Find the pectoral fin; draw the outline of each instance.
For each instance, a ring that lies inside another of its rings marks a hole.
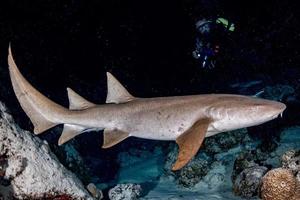
[[[206,118],[198,121],[188,130],[176,139],[176,143],[178,144],[179,148],[179,152],[177,160],[173,166],[172,169],[173,171],[178,170],[185,166],[195,155],[198,151],[204,139],[209,125],[211,121],[211,119]]]
[[[113,146],[124,140],[128,137],[129,137],[129,133],[119,130],[116,129],[114,130],[105,129],[103,134],[104,136],[104,138],[102,148],[108,148]]]

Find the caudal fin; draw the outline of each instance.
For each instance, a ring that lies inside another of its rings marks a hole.
[[[34,133],[39,134],[50,128],[62,123],[60,119],[63,113],[68,111],[67,109],[57,104],[46,97],[34,88],[32,86],[22,75],[18,69],[13,57],[10,45],[9,47],[8,61],[10,76],[14,91],[21,106],[27,115],[30,119],[34,126]]]

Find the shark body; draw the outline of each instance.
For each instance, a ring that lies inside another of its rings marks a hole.
[[[97,105],[88,101],[69,88],[67,89],[70,104],[69,108],[65,108],[57,104],[46,97],[39,92],[24,78],[18,69],[12,56],[11,49],[9,48],[8,62],[11,79],[15,93],[23,109],[34,125],[34,133],[39,134],[50,128],[60,124],[64,124],[64,129],[58,143],[61,145],[81,133],[93,130],[104,130],[104,139],[103,148],[107,148],[112,146],[131,136],[140,138],[158,140],[174,140],[179,146],[179,153],[176,163],[173,165],[172,170],[179,170],[189,162],[198,151],[205,137],[209,137],[218,133],[224,132],[246,127],[258,125],[273,119],[282,113],[286,107],[283,103],[247,96],[227,94],[211,94],[184,96],[148,98],[138,98],[131,95],[112,74],[107,73],[107,97],[106,104],[102,105]]]

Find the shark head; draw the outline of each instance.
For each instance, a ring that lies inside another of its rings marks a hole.
[[[207,109],[208,116],[214,120],[214,122],[212,125],[212,132],[223,132],[238,129],[240,128],[253,126],[261,124],[276,118],[283,113],[286,107],[285,104],[279,102],[263,99],[252,97],[233,95],[229,95],[220,97],[216,103]]]

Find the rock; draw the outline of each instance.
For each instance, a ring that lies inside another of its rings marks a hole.
[[[300,151],[291,150],[284,153],[284,154],[281,159],[283,169],[284,168],[290,169],[293,173],[295,173],[300,172]]]
[[[263,176],[267,171],[268,170],[266,167],[260,166],[253,166],[255,167],[248,168],[242,171],[237,177],[234,182],[234,193],[237,195],[248,198],[256,196],[258,193],[261,180]]]
[[[265,165],[272,166],[272,168],[278,168],[282,166],[284,157],[283,159],[282,157],[286,152],[291,150],[294,149],[298,149],[300,146],[300,133],[299,135],[300,127],[298,126],[294,126],[285,129],[281,131],[280,136],[280,142],[275,150],[268,154],[268,158],[265,162]]]
[[[225,183],[226,175],[226,167],[223,162],[215,161],[215,162],[211,164],[211,168],[207,174],[203,179],[202,182],[206,183],[208,187],[208,189],[212,190],[216,190],[218,187],[222,187],[223,184],[227,184]]]
[[[0,103],[0,159],[0,170],[1,174],[0,179],[2,179],[0,186],[0,192],[4,199],[57,199],[81,199],[88,200],[93,199],[76,176],[67,170],[58,160],[54,154],[50,152],[49,146],[37,137],[33,136],[30,132],[22,130],[16,125],[11,117],[2,103]]]
[[[197,158],[195,159],[180,170],[179,169],[177,180],[178,184],[183,186],[186,187],[191,187],[198,183],[208,172],[210,168],[210,163],[206,160],[201,158]]]
[[[6,178],[11,180],[18,176],[21,172],[22,173],[26,166],[27,160],[27,158],[24,158],[18,155],[16,156],[12,155],[8,161],[8,166],[14,166],[12,167],[7,167],[6,170],[5,176]]]
[[[235,180],[240,173],[246,169],[258,166],[259,164],[257,163],[261,162],[262,156],[258,156],[258,155],[260,151],[258,150],[256,151],[250,151],[242,152],[237,158],[234,163],[232,178],[233,182],[235,182]]]
[[[167,157],[164,168],[165,168],[165,175],[167,176],[171,176],[176,179],[177,184],[184,187],[191,187],[198,183],[208,172],[210,168],[211,162],[212,164],[211,158],[201,151],[185,166],[181,169],[175,172],[171,171],[172,166],[175,162],[177,158],[178,152],[178,146],[176,145],[170,145],[169,149],[170,151]]]
[[[86,165],[83,159],[80,154],[77,150],[76,147],[77,147],[77,143],[73,140],[65,144],[58,148],[55,152],[58,156],[64,166],[65,166],[71,171],[77,175],[84,183],[89,183],[91,180],[91,176],[89,167]]]
[[[247,139],[246,136],[248,132],[247,133],[247,129],[243,128],[244,129],[240,129],[232,131],[226,133],[218,134],[216,137],[218,143],[223,151],[226,150],[230,149],[239,145],[242,143],[244,143],[244,140]],[[247,140],[246,142],[248,142]]]
[[[232,162],[235,157],[236,152],[240,152],[242,145],[249,145],[249,141],[250,139],[247,135],[247,129],[240,129],[232,132],[224,133],[206,139],[203,145],[200,150],[192,160],[184,167],[180,170],[176,172],[172,172],[170,169],[172,168],[172,164],[176,161],[178,152],[178,148],[176,144],[171,144],[169,147],[169,153],[166,160],[164,170],[165,168],[165,175],[172,177],[176,180],[177,184],[186,188],[191,188],[202,181],[204,181],[208,186],[213,189],[214,181],[221,185],[224,181],[224,174],[218,172],[210,174],[207,174],[214,168],[212,163],[217,163],[221,166],[225,166],[232,165],[226,162]]]
[[[220,134],[216,135],[213,137],[206,138],[204,142],[204,151],[210,154],[214,154],[218,153],[223,152],[230,149],[235,147],[241,144],[247,143],[249,138],[247,136],[247,129],[238,129],[240,130],[236,130]]]
[[[287,85],[277,84],[279,85],[271,86],[273,87],[269,86],[265,87],[264,92],[262,95],[263,98],[269,99],[277,101],[281,101],[282,100],[286,97],[289,96],[294,95],[295,91],[296,90],[292,87],[288,85]]]
[[[4,155],[0,155],[0,177],[4,177],[5,175],[6,170],[8,166],[8,164],[7,157]]]
[[[211,137],[206,139],[205,139],[204,143],[205,147],[205,151],[210,155],[212,155],[222,152],[222,148],[221,147],[218,143],[218,142],[215,137]]]
[[[100,200],[103,198],[103,194],[102,191],[97,188],[95,184],[91,183],[87,185],[87,189],[92,195],[96,200]]]
[[[141,194],[142,190],[141,186],[137,184],[119,184],[113,188],[109,190],[109,199],[112,200],[134,200],[138,199],[138,198]]]
[[[262,180],[261,195],[261,196],[263,200],[291,200],[296,198],[296,188],[298,191],[298,187],[299,181],[298,183],[291,170],[280,168],[269,171],[263,178]],[[298,192],[297,190],[297,195],[299,194],[300,190]]]

